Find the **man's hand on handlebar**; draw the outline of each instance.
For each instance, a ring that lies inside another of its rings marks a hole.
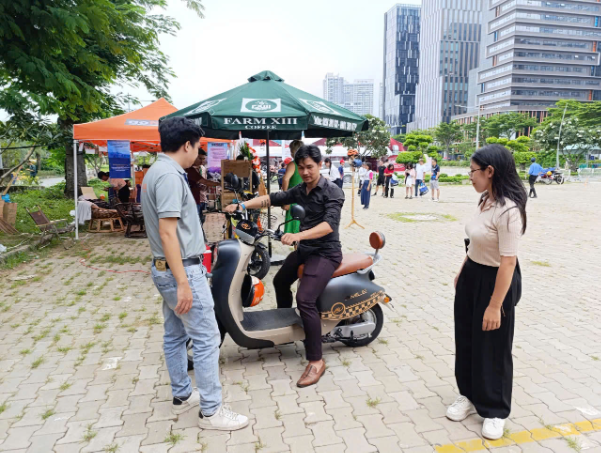
[[[237,204],[230,204],[224,208],[224,212],[230,213],[231,214],[239,210],[239,205]]]
[[[293,245],[296,241],[297,243],[301,240],[298,233],[285,233],[281,238],[281,243],[285,245]]]

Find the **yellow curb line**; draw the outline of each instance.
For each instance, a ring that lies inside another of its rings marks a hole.
[[[479,439],[473,439],[464,441],[460,441],[450,444],[434,446],[435,450],[439,453],[456,453],[473,452],[490,448],[495,448],[538,441],[559,437],[578,436],[584,433],[592,432],[601,430],[601,419],[596,419],[592,421],[584,421],[553,426],[551,430],[545,427],[510,433],[509,435],[494,441]]]

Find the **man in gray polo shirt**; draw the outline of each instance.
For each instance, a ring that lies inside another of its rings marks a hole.
[[[219,375],[219,358],[220,336],[214,311],[214,304],[202,260],[205,245],[195,202],[187,181],[185,169],[191,166],[197,158],[202,131],[195,123],[180,116],[161,122],[159,129],[163,154],[159,154],[158,160],[148,171],[143,180],[141,200],[147,233],[153,257],[152,278],[163,299],[164,331],[164,351],[171,382],[173,398],[172,411],[178,415],[200,405],[199,425],[202,429],[235,430],[248,426],[248,418],[231,411],[222,405],[222,391]],[[186,341],[192,338],[196,388],[192,388],[187,371]]]

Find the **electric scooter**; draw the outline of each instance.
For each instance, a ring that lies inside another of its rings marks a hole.
[[[256,242],[267,236],[279,241],[283,235],[281,228],[286,222],[279,225],[276,230],[264,229],[260,231],[255,223],[243,217],[241,213],[233,213],[241,217],[235,228],[237,239],[227,239],[219,242],[216,249],[216,257],[212,267],[211,288],[214,301],[215,312],[222,343],[227,332],[237,345],[250,349],[267,348],[305,339],[302,320],[296,308],[280,308],[258,311],[244,311],[260,302],[264,291],[262,282],[251,277],[247,271],[250,258],[255,249]],[[382,287],[376,284],[373,269],[381,260],[379,252],[385,245],[384,234],[374,231],[370,236],[370,244],[375,250],[374,254],[353,253],[343,255],[343,259],[317,301],[317,307],[321,317],[323,343],[341,342],[350,347],[364,346],[375,340],[382,330],[384,319],[381,304],[389,304],[391,300]],[[302,220],[306,214],[302,206],[296,205],[290,208],[293,220]],[[189,343],[189,370],[193,367],[191,352]],[[236,191],[238,182],[233,178],[231,190]],[[300,279],[303,273],[303,264],[298,271]]]

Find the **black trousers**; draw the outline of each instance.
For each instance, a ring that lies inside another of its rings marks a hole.
[[[482,330],[483,316],[493,294],[498,268],[482,265],[468,259],[464,266],[457,283],[454,310],[456,352],[455,373],[460,394],[468,398],[473,403],[480,417],[505,419],[510,415],[511,404],[513,373],[512,346],[514,333],[515,313],[515,305],[519,292],[519,282],[515,271],[511,286],[503,303],[503,311],[500,329],[486,332]]]
[[[529,198],[533,194],[534,197],[538,197],[537,196],[535,188],[535,183],[537,179],[537,176],[533,175],[530,175],[529,178],[530,191],[529,192]]]
[[[299,252],[295,251],[288,255],[279,271],[274,278],[274,284],[278,308],[291,308],[293,299],[291,290],[291,286],[298,278],[297,272],[300,265],[304,264],[304,270],[296,296],[297,307],[301,316],[306,337],[305,341],[306,357],[307,361],[316,361],[322,359],[321,323],[319,314],[316,304],[318,298],[331,278],[334,272],[340,263],[342,258],[329,259],[316,255],[309,255],[304,262],[300,259]]]
[[[389,197],[389,190],[391,198],[393,198],[394,194],[394,186],[391,186],[391,182],[392,178],[393,177],[387,176],[385,182],[385,197]]]

